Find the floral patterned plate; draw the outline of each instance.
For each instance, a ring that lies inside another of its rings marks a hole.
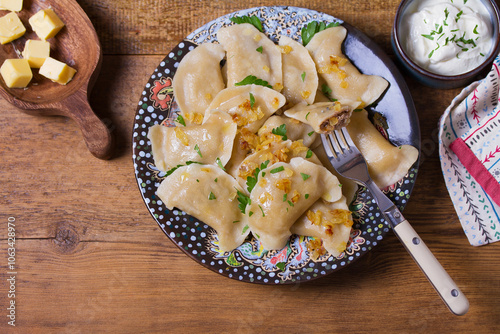
[[[361,188],[350,206],[354,219],[354,224],[346,251],[336,258],[327,254],[317,258],[312,258],[307,250],[308,237],[293,235],[284,249],[265,251],[256,238],[249,238],[238,248],[230,252],[219,252],[216,232],[204,223],[180,210],[168,210],[155,193],[164,175],[155,167],[147,134],[149,126],[161,123],[173,125],[177,110],[172,82],[178,64],[184,56],[198,44],[216,42],[216,33],[221,27],[232,24],[229,19],[234,16],[255,15],[261,19],[266,34],[276,43],[279,35],[286,35],[300,41],[300,29],[310,21],[339,22],[349,31],[344,46],[346,55],[364,74],[377,74],[389,81],[390,86],[379,102],[368,110],[379,130],[395,145],[410,144],[420,149],[420,135],[417,116],[410,93],[401,75],[386,54],[360,31],[340,20],[329,15],[307,9],[294,7],[259,7],[240,11],[223,16],[197,29],[167,55],[151,76],[143,91],[136,112],[133,136],[133,160],[138,185],[147,208],[162,230],[182,251],[204,266],[227,277],[242,281],[267,284],[280,284],[295,283],[319,278],[347,266],[377,245],[390,230],[369,194]],[[385,191],[401,210],[407,203],[417,175],[418,161],[402,180]]]

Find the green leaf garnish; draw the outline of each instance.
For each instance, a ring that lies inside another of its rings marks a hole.
[[[216,196],[212,193],[214,192],[210,192],[209,197],[208,199],[211,200],[215,200],[216,198]]]
[[[303,82],[304,82],[306,74],[305,70],[301,75],[301,78]]]
[[[180,167],[189,165],[194,163],[201,164],[202,164],[201,162],[193,161],[186,161],[185,164],[186,165],[180,164],[172,168],[166,172],[166,176],[167,176],[171,175],[174,171]]]
[[[253,108],[255,103],[255,98],[253,94],[251,93],[249,93],[250,99],[249,97],[250,101],[250,107]]]
[[[265,217],[265,214],[262,207],[259,205],[258,206],[260,209],[262,213],[262,217]]]
[[[308,115],[309,117],[310,112],[308,112],[305,117],[305,120],[308,120]]]
[[[316,131],[312,131],[307,134],[308,136],[312,136],[315,132]]]
[[[311,158],[313,154],[312,150],[309,149],[306,154],[306,158]]]
[[[246,206],[251,204],[251,200],[249,196],[238,190],[237,191],[237,197],[238,203],[239,201],[238,207],[243,214],[244,212],[245,214]]]
[[[311,177],[311,175],[303,173],[300,173],[302,177],[302,178],[304,181]]]
[[[434,37],[431,35],[423,34],[420,36],[424,36],[422,37],[429,39],[430,40],[434,40]]]
[[[309,194],[305,194],[305,199],[308,199],[309,198]]]
[[[284,166],[280,166],[276,168],[275,168],[270,171],[271,174],[274,174],[279,172],[284,171]]]
[[[283,124],[273,129],[272,130],[272,134],[278,135],[281,136],[283,141],[287,140],[286,131],[287,131],[286,126],[286,124]]]
[[[333,27],[339,26],[341,24],[338,22],[334,22],[330,23],[327,25],[323,22],[312,21],[302,28],[301,32],[302,42],[305,47],[310,41],[315,34],[328,28]]]
[[[262,53],[263,53],[263,48],[264,47],[260,46],[256,49],[257,52]]]
[[[247,23],[251,24],[257,28],[260,32],[263,32],[263,29],[262,24],[260,20],[257,16],[235,16],[231,18],[230,17],[230,21],[237,24]]]
[[[240,86],[249,85],[253,84],[263,86],[270,88],[272,88],[272,87],[267,81],[260,79],[255,76],[251,75],[249,75],[241,81],[237,83],[235,83],[235,86]]]
[[[176,122],[184,126],[186,126],[186,124],[184,118],[183,119],[182,115],[179,114],[175,120],[175,122]]]
[[[243,234],[249,229],[249,225],[245,225],[245,226],[242,231],[242,235]]]
[[[256,168],[253,173],[253,176],[248,176],[246,182],[248,192],[250,193],[253,189],[257,183],[259,172],[260,174],[260,171],[266,168],[267,168],[268,164],[269,164],[270,160],[266,160],[265,162],[261,163],[260,167]],[[264,173],[263,177],[265,175]]]
[[[219,157],[217,157],[216,159],[216,163],[224,172],[225,170],[225,169]]]
[[[198,154],[201,158],[202,156],[201,152],[198,145],[198,144],[196,144],[194,148],[194,149]]]
[[[283,196],[283,202],[286,202],[287,200],[287,194],[286,192]]]

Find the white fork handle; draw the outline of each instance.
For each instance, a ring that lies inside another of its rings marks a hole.
[[[393,227],[394,232],[403,244],[440,296],[451,312],[457,315],[464,315],[469,310],[469,303],[465,295],[459,289],[455,283],[438,261],[413,228],[406,219],[400,223]]]

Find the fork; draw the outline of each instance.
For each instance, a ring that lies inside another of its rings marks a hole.
[[[464,315],[470,309],[468,300],[422,240],[401,213],[393,202],[378,188],[369,175],[365,159],[353,142],[345,127],[328,134],[321,134],[322,142],[330,162],[338,173],[361,184],[367,188],[373,196],[385,219],[389,225],[433,286],[450,311],[456,315]]]

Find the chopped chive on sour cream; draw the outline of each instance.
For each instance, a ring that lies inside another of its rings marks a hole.
[[[466,73],[483,63],[491,51],[493,44],[493,30],[491,22],[491,17],[484,4],[479,0],[420,0],[409,6],[402,20],[404,25],[400,36],[405,46],[405,50],[414,62],[431,72],[442,75],[456,75]]]

